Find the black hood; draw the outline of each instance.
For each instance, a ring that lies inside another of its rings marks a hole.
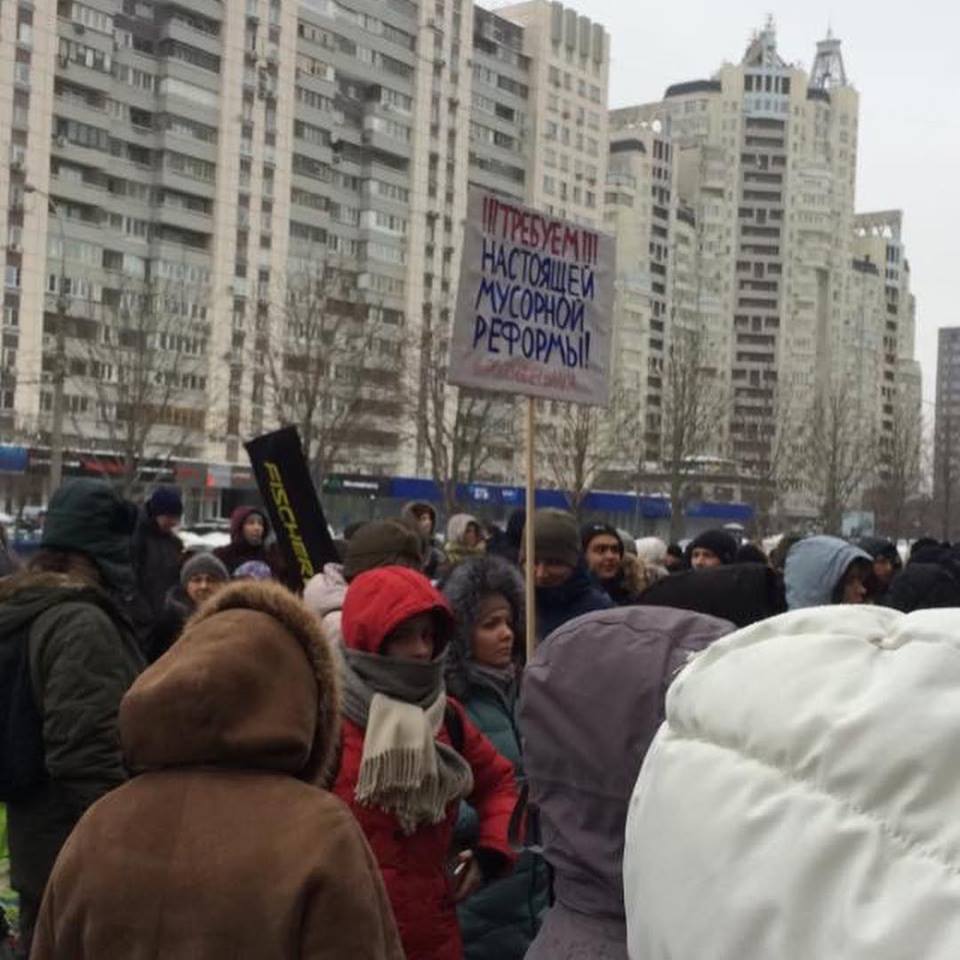
[[[907,613],[923,609],[960,607],[960,582],[949,567],[938,564],[913,562],[909,564],[894,579],[888,591],[881,601],[883,605]]]
[[[783,585],[777,574],[769,567],[749,563],[717,567],[680,573],[652,584],[640,597],[638,602],[642,605],[678,608],[701,613],[727,620],[740,628],[786,611]]]

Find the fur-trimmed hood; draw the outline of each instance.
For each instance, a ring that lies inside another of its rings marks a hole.
[[[293,594],[274,582],[237,581],[210,598],[189,621],[180,640],[136,681],[120,705],[120,732],[127,764],[137,771],[173,767],[212,766],[277,770],[312,781],[322,777],[335,753],[339,735],[340,693],[336,665],[319,622]]]
[[[109,595],[102,589],[91,582],[74,575],[25,569],[0,580],[0,636],[13,632],[33,620],[47,609],[63,602],[84,602],[93,604],[101,608],[114,620],[126,624],[125,619]]]
[[[483,531],[477,518],[471,515],[463,513],[452,515],[447,523],[446,536],[446,542],[447,546],[460,545],[464,545],[464,537],[469,526],[473,524],[477,527],[478,531]]]
[[[518,570],[500,557],[490,555],[467,560],[454,570],[444,585],[443,591],[454,611],[456,622],[455,632],[448,649],[446,679],[448,692],[458,699],[467,700],[469,695],[469,681],[467,665],[472,658],[471,639],[481,601],[492,594],[501,594],[510,603],[514,618],[514,653],[517,660],[521,660],[525,646],[525,609],[523,580]]]

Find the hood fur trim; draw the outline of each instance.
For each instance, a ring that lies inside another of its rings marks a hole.
[[[456,621],[455,632],[448,649],[446,676],[448,690],[456,699],[468,699],[469,689],[466,664],[471,658],[471,638],[481,600],[494,593],[504,595],[514,612],[514,654],[517,661],[522,662],[525,645],[525,604],[523,580],[518,570],[506,560],[492,554],[466,560],[454,569],[444,586],[443,591],[455,613]]]
[[[340,729],[341,695],[339,675],[332,650],[318,618],[291,592],[276,582],[243,580],[231,583],[206,601],[187,623],[184,632],[220,613],[235,609],[259,611],[272,617],[293,634],[302,645],[313,666],[318,689],[318,716],[311,758],[301,778],[313,782],[323,782],[338,754]]]
[[[5,602],[13,598],[21,591],[37,589],[60,590],[73,590],[81,593],[93,591],[98,594],[104,593],[99,587],[85,580],[68,574],[43,571],[34,571],[29,569],[20,571],[7,577],[0,579],[0,602]]]

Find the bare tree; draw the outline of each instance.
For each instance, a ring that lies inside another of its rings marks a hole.
[[[752,478],[751,494],[755,509],[757,534],[761,536],[770,533],[782,506],[783,497],[791,489],[797,466],[795,459],[797,452],[791,433],[795,405],[793,389],[783,380],[762,386],[739,387],[734,391],[733,408],[730,427],[733,458],[742,472]]]
[[[429,327],[425,333],[420,388],[423,395],[419,403],[418,429],[432,478],[441,491],[446,515],[456,512],[458,501],[457,490],[459,486],[477,481],[498,461],[512,460],[517,440],[514,427],[515,403],[512,397],[484,391],[453,387],[446,382],[447,344],[446,336],[435,335]],[[417,390],[411,389],[407,395],[412,399],[417,397]]]
[[[80,393],[71,400],[70,411],[76,436],[93,447],[106,445],[122,462],[121,473],[113,477],[127,495],[142,487],[145,461],[152,458],[169,461],[200,441],[207,425],[207,323],[199,311],[199,302],[188,299],[188,288],[159,280],[129,281],[105,303],[100,324],[87,323],[77,340],[77,353],[69,358],[68,378],[80,387]],[[91,398],[95,403],[95,411],[88,409]]]
[[[319,482],[344,462],[347,452],[364,443],[390,443],[390,432],[382,429],[383,421],[396,414],[401,368],[400,326],[386,322],[382,305],[363,302],[357,283],[357,272],[331,261],[324,261],[311,271],[286,276],[275,298],[278,327],[274,340],[260,338],[257,351],[263,373],[254,372],[254,394],[269,393],[268,405],[279,423],[297,425],[315,481]]]
[[[571,511],[579,519],[586,497],[608,473],[630,473],[638,441],[630,429],[630,421],[637,422],[635,417],[628,417],[625,393],[616,387],[609,407],[586,406],[574,403],[556,403],[550,405],[550,413],[539,421],[537,443],[555,486],[565,493]]]
[[[889,430],[880,437],[879,449],[878,482],[871,497],[876,514],[878,529],[895,540],[905,537],[911,526],[909,513],[921,496],[924,478],[924,449],[921,413],[919,404],[911,404],[906,397],[900,396],[895,404]]]
[[[698,461],[717,445],[726,413],[723,393],[717,369],[709,362],[704,334],[701,330],[679,326],[674,329],[665,360],[663,378],[663,467],[668,476],[671,507],[670,539],[678,541],[684,533],[684,511],[688,485],[698,469]]]
[[[816,500],[819,524],[824,533],[838,535],[842,534],[843,517],[856,496],[873,477],[877,461],[876,437],[868,411],[861,410],[848,381],[841,377],[834,377],[815,397],[807,415],[795,418],[792,429],[794,462],[797,466],[797,481],[800,488],[809,492]]]

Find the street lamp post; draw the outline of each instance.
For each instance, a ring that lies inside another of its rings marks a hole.
[[[58,285],[56,347],[53,381],[52,423],[50,437],[50,461],[49,474],[51,495],[61,485],[63,472],[63,441],[65,410],[65,383],[67,370],[66,347],[66,323],[68,306],[65,289],[66,238],[63,217],[59,205],[44,191],[27,183],[25,193],[35,193],[45,198],[49,208],[54,214],[58,221],[61,244],[60,276]]]

